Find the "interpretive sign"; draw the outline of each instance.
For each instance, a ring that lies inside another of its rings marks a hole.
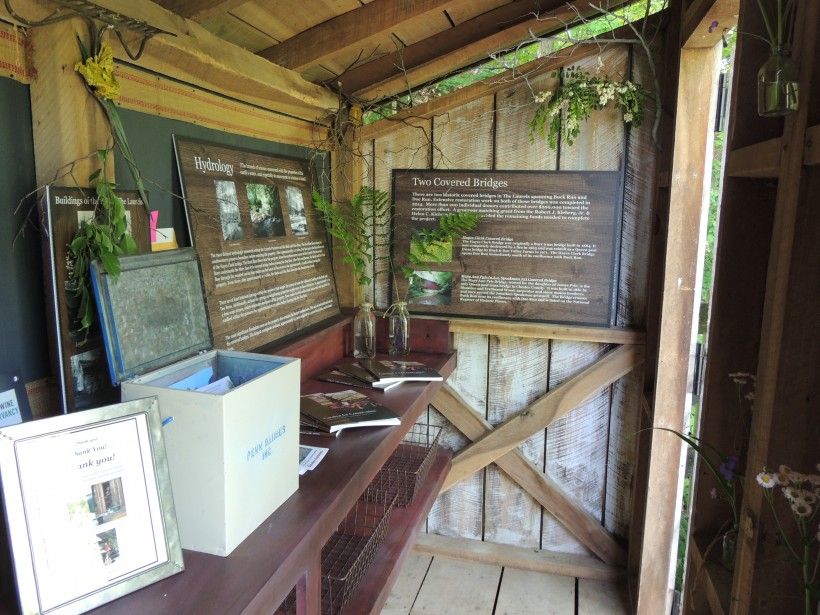
[[[49,320],[49,337],[51,352],[59,378],[59,389],[61,409],[64,413],[92,408],[118,401],[119,393],[108,378],[106,359],[101,340],[99,322],[97,316],[89,331],[81,328],[80,300],[69,278],[69,272],[74,264],[68,247],[83,222],[93,219],[98,202],[94,189],[63,188],[48,186],[41,202],[44,262]],[[150,252],[150,242],[148,213],[139,195],[131,191],[116,191],[125,205],[129,231],[134,238],[140,253]]]
[[[256,349],[338,314],[339,307],[324,229],[317,216],[311,197],[311,174],[306,161],[174,137],[174,142],[192,241],[200,259],[207,307],[215,348],[238,350]]]
[[[621,209],[621,174],[617,172],[467,171],[393,170],[394,225],[393,256],[396,263],[407,264],[409,252],[426,253],[414,244],[426,229],[436,228],[442,216],[458,212],[476,212],[480,217],[477,228],[450,245],[439,245],[428,264],[416,265],[409,280],[398,276],[399,296],[406,296],[412,312],[521,319],[606,326],[612,323],[619,248]]]

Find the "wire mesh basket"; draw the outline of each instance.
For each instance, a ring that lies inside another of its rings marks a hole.
[[[396,496],[376,489],[371,485],[353,507],[339,527],[323,548],[322,553],[322,614],[335,615],[340,612],[358,586],[384,539],[388,525],[390,516],[396,501]]]
[[[400,507],[406,507],[412,502],[418,488],[424,481],[437,453],[440,427],[421,423],[417,423],[408,431],[403,440],[376,476],[371,485],[387,493],[396,495],[396,505]]]
[[[384,539],[396,497],[376,489],[370,486],[352,508],[323,548],[321,556],[322,577],[321,586],[322,615],[338,615],[357,588]],[[294,589],[276,611],[276,615],[294,615],[296,611],[296,593]]]

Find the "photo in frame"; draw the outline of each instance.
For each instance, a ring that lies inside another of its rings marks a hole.
[[[138,400],[12,426],[0,429],[0,477],[20,611],[65,614],[81,613],[184,570],[156,397]]]

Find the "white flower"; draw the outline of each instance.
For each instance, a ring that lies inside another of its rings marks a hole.
[[[717,492],[715,487],[712,487],[709,493],[711,499],[717,499]]]
[[[802,490],[800,497],[806,502],[812,506],[816,504],[818,500],[818,496],[812,491],[806,490]]]
[[[542,104],[548,101],[552,97],[553,93],[550,91],[544,91],[535,95],[534,99],[536,103]]]
[[[811,506],[805,500],[801,498],[797,498],[791,503],[791,507],[794,514],[800,517],[807,517],[811,515],[813,510]]]
[[[633,115],[631,112],[628,112],[624,113],[623,118],[624,122],[628,123],[633,121]]]
[[[780,465],[778,469],[778,480],[779,484],[785,486],[790,484],[790,480],[789,478],[792,472],[791,468],[785,465]]]
[[[772,488],[778,484],[778,479],[776,475],[772,473],[766,472],[765,470],[757,475],[756,479],[759,485],[763,487],[768,489]]]
[[[782,488],[782,492],[784,496],[789,502],[793,502],[798,498],[802,491],[796,488],[789,486]]]

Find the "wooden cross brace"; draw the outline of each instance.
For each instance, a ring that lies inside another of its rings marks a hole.
[[[593,364],[559,386],[540,397],[527,407],[495,428],[490,423],[470,409],[469,405],[448,385],[443,385],[431,404],[472,442],[454,457],[452,468],[441,490],[446,491],[458,482],[493,462],[552,514],[577,538],[603,561],[611,565],[621,566],[626,564],[626,552],[601,524],[568,495],[551,479],[515,449],[525,440],[566,415],[597,391],[611,384],[643,362],[643,347],[624,345],[610,351]]]

